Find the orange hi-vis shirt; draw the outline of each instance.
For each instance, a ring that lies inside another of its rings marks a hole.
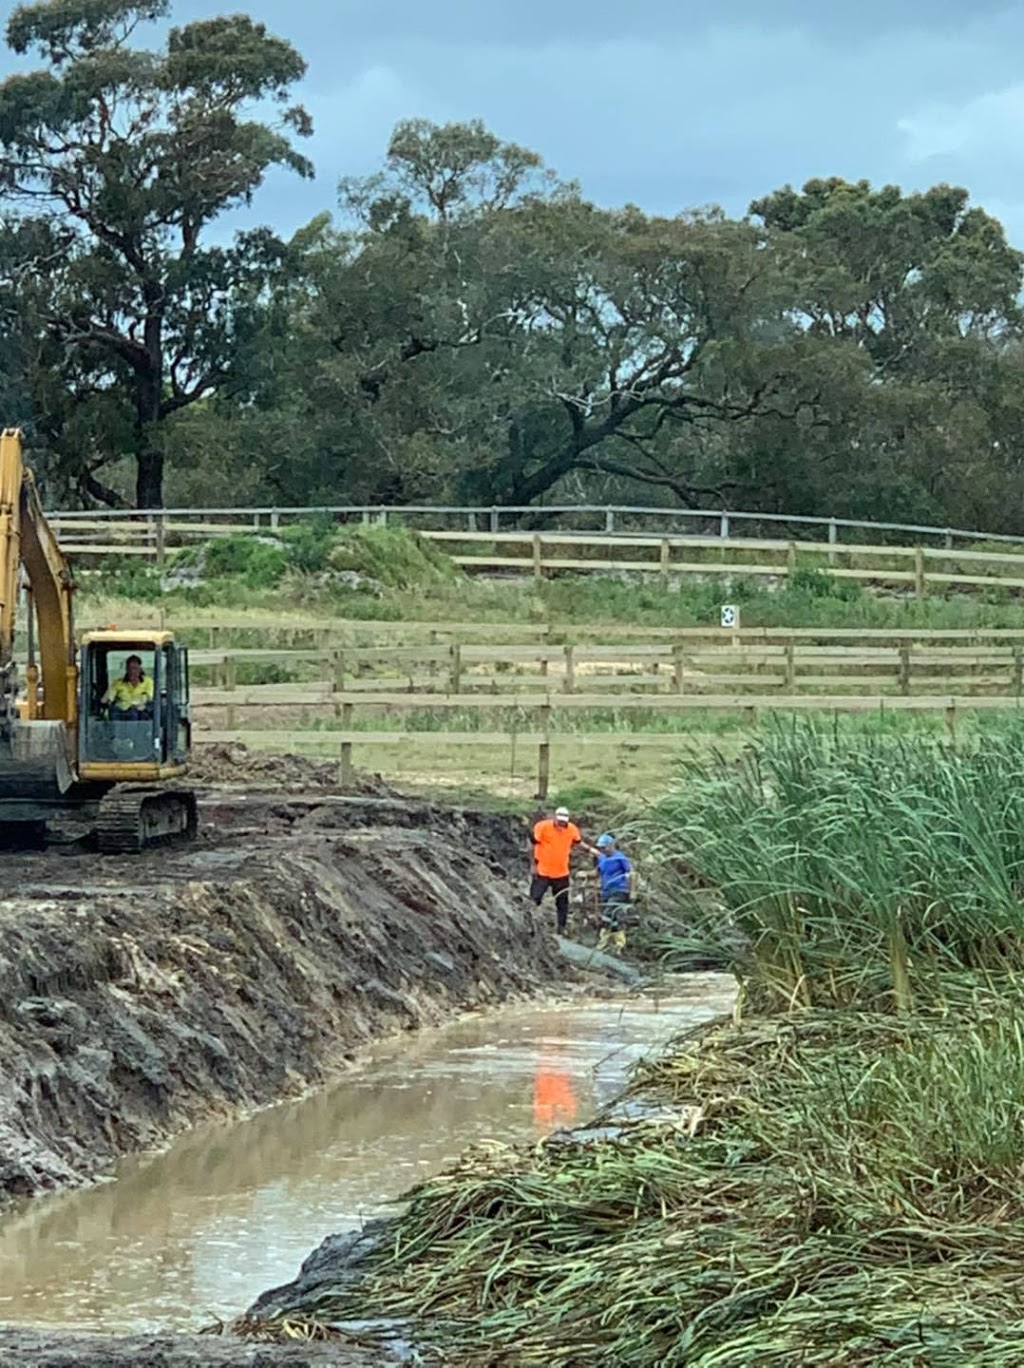
[[[546,878],[568,877],[570,869],[570,857],[572,848],[582,840],[580,830],[571,822],[562,827],[558,826],[553,819],[545,819],[536,824],[533,832],[535,861],[537,874]]]

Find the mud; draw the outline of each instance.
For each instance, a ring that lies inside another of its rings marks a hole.
[[[537,918],[522,892],[523,846],[516,824],[490,814],[428,807],[393,799],[208,793],[202,799],[203,836],[196,848],[103,860],[76,850],[4,858],[6,896],[0,902],[0,1200],[97,1179],[124,1153],[156,1147],[201,1120],[241,1113],[325,1082],[367,1045],[391,1033],[441,1021],[457,1010],[532,996],[564,980],[567,970],[546,920]]]
[[[122,1337],[0,1328],[0,1362],[10,1368],[279,1368],[367,1368],[387,1362],[379,1349],[333,1342],[291,1345],[271,1345],[220,1337],[183,1335]]]
[[[203,786],[243,786],[258,789],[276,789],[283,793],[292,792],[333,791],[337,789],[339,768],[337,763],[318,761],[306,757],[250,751],[244,744],[217,744],[197,745],[190,767],[190,781]],[[355,781],[357,791],[367,795],[398,796],[396,791],[377,774],[357,770]]]

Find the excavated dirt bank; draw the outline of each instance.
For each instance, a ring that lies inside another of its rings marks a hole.
[[[379,1350],[328,1343],[276,1346],[247,1343],[232,1339],[189,1335],[116,1337],[0,1327],[0,1362],[7,1368],[280,1368],[377,1368],[383,1361]]]
[[[252,1108],[322,1082],[361,1047],[390,1033],[441,1020],[454,1010],[524,996],[566,976],[551,935],[543,935],[509,870],[521,870],[522,852],[510,823],[486,814],[419,807],[390,800],[288,799],[232,796],[203,803],[207,837],[198,848],[125,860],[45,854],[5,859],[7,896],[0,901],[0,1200],[96,1178],[124,1153],[158,1145],[199,1120]]]
[[[494,814],[402,801],[377,778],[367,779],[364,796],[342,799],[332,794],[333,769],[290,759],[254,757],[237,748],[201,755],[201,834],[195,846],[129,858],[98,858],[73,841],[41,854],[4,855],[4,895],[0,900],[0,1201],[87,1182],[108,1173],[120,1155],[161,1145],[196,1122],[241,1113],[325,1082],[367,1045],[387,1035],[442,1021],[458,1010],[538,995],[573,977],[556,946],[549,915],[537,917],[524,895],[524,833],[520,823]],[[195,1368],[208,1364],[358,1365],[380,1361],[379,1351],[335,1344],[279,1347],[217,1337],[161,1336],[105,1337],[0,1326],[0,1362],[41,1368],[136,1365]]]

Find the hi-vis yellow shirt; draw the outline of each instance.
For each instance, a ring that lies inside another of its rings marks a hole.
[[[123,678],[116,681],[103,696],[102,703],[112,706],[115,710],[128,710],[134,708],[145,709],[153,699],[153,681],[145,677],[134,684]]]

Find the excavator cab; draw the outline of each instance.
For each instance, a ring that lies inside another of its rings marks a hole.
[[[79,666],[79,771],[82,779],[102,782],[157,781],[179,777],[186,772],[191,740],[187,651],[166,632],[86,632],[81,643]]]
[[[24,465],[20,430],[0,430],[0,838],[10,829],[37,839],[55,817],[79,817],[89,823],[101,853],[135,853],[153,844],[197,834],[196,793],[173,782],[187,774],[190,739],[188,657],[169,632],[145,630],[87,632],[77,649],[73,623],[73,579],[70,565],[43,510],[32,474]],[[14,658],[16,618],[24,579],[26,667],[23,681]]]

